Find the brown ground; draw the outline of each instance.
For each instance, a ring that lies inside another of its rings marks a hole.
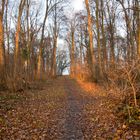
[[[115,106],[119,100],[117,97],[111,96],[99,87],[95,85],[91,85],[77,82],[73,80],[68,77],[60,77],[55,80],[48,80],[44,82],[37,83],[30,91],[26,91],[23,93],[7,93],[9,92],[0,93],[0,139],[3,140],[122,140],[134,140],[140,140],[140,136],[138,131],[130,131],[126,125],[119,121],[119,120],[115,114],[114,111]]]

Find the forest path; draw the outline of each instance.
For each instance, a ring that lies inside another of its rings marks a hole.
[[[115,116],[113,112],[114,101],[116,101],[111,97],[109,97],[105,94],[98,90],[93,91],[92,93],[85,90],[83,85],[72,79],[68,77],[59,77],[55,79],[39,82],[33,84],[32,89],[23,93],[18,93],[0,92],[0,139],[3,140],[65,140],[99,140],[109,140],[117,137],[116,133],[120,125]],[[93,90],[96,87],[92,87]]]
[[[83,92],[79,86],[77,86],[76,82],[73,81],[69,79],[65,79],[64,88],[65,86],[66,97],[67,101],[66,99],[67,104],[66,109],[66,120],[65,124],[66,128],[66,138],[64,139],[71,140],[84,140],[84,136],[83,129],[82,130],[84,124],[83,119],[83,112],[85,101]]]
[[[23,139],[29,140],[27,139],[46,140],[80,140],[84,139],[84,134],[82,129],[84,129],[83,115],[84,103],[85,100],[83,96],[83,91],[78,85],[76,81],[71,79],[68,77],[59,77],[55,79],[34,83],[33,87],[28,91],[23,92],[25,93],[0,93],[0,132],[0,139],[8,139],[12,140]]]

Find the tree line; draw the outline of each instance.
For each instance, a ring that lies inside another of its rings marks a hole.
[[[60,54],[62,54],[65,61],[61,67],[61,72],[65,68],[68,63],[66,59],[66,50],[56,55],[57,49],[57,42],[61,26],[65,17],[63,13],[63,7],[64,0],[46,0],[42,2],[31,0],[19,0],[15,2],[8,0],[1,0],[0,3],[0,85],[5,88],[9,88],[10,89],[15,90],[22,86],[23,82],[30,81],[37,79],[41,79],[44,77],[50,77],[48,76],[55,77],[56,73],[57,62],[63,61],[62,59],[58,61],[57,58],[61,59]],[[46,25],[48,20],[50,20],[50,25]]]
[[[136,80],[139,81],[139,76],[140,40],[140,4],[139,0],[84,0],[83,3],[84,9],[80,11],[72,13],[71,17],[68,15],[73,9],[69,7],[70,0],[44,0],[43,2],[31,0],[18,0],[18,2],[14,2],[10,0],[0,0],[0,82],[4,87],[15,90],[24,84],[23,82],[50,77],[56,77],[57,74],[61,76],[66,67],[70,67],[70,73],[71,77],[76,77],[83,80],[90,80],[97,82],[103,81],[105,83],[111,82],[121,86],[124,90],[126,86],[130,85],[134,94],[135,102],[136,104]],[[61,37],[64,41],[64,46],[69,48],[67,50],[58,50],[58,41]]]
[[[140,68],[140,1],[136,0],[108,0],[110,1],[102,0],[84,0],[85,10],[77,13],[73,17],[70,23],[70,29],[66,39],[68,44],[70,48],[71,67],[71,75],[78,78],[82,80],[88,80],[105,84],[105,87],[112,86],[113,89],[117,89],[121,93],[126,93],[129,89],[129,93],[125,94],[128,98],[129,96],[133,97],[135,106],[137,106],[137,99],[139,94]]]

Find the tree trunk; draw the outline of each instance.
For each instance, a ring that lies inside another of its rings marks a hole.
[[[27,0],[26,10],[27,14],[27,22],[26,20],[27,24],[27,51],[28,49],[27,54],[28,52],[27,56],[28,54],[27,59],[27,71],[26,74],[27,72],[27,77],[29,81],[31,78],[31,60],[30,56],[31,50],[31,38],[30,33],[29,20],[29,13],[30,9],[29,0]]]
[[[122,6],[125,17],[126,26],[127,34],[127,48],[128,46],[127,55],[127,59],[130,61],[132,57],[133,53],[132,55],[132,49],[133,51],[132,47],[134,47],[133,38],[132,39],[132,35],[131,31],[132,33],[131,27],[131,23],[129,15],[129,13],[127,13],[127,11],[125,7],[124,1],[118,0],[121,5]],[[128,4],[129,6],[129,2],[128,0]]]
[[[82,66],[83,58],[83,53],[82,55],[83,49],[83,43],[82,45],[83,37],[82,32],[80,32],[80,39],[79,43],[80,47],[80,65]],[[82,67],[81,67],[81,68],[82,68]]]
[[[101,57],[101,49],[100,36],[100,30],[99,17],[99,2],[100,1],[96,0],[96,21],[97,35],[97,41],[98,55],[98,62],[99,66],[99,70],[98,74],[99,72],[98,77],[101,78],[102,76],[102,70]]]
[[[110,67],[115,68],[115,48],[114,50],[115,46],[115,35],[114,37],[115,33],[115,22],[116,16],[114,11],[113,13],[110,9],[109,4],[107,4],[107,9],[109,17],[108,26],[110,36],[109,40],[110,46]]]
[[[73,78],[75,71],[75,44],[74,35],[75,31],[74,30],[76,29],[72,29],[72,34],[71,32],[72,38],[72,42],[71,51],[70,56],[71,54],[71,61],[70,70],[70,74]],[[72,28],[74,28],[73,26]]]
[[[96,81],[97,79],[95,77],[95,62],[94,51],[93,46],[94,48],[93,43],[93,39],[92,24],[91,17],[89,5],[89,1],[87,0],[85,0],[85,3],[88,16],[88,27],[89,41],[90,41],[89,44],[89,66],[91,73],[91,75],[92,79]]]
[[[6,9],[5,13],[6,25],[6,31],[7,45],[7,52],[6,57],[7,55],[6,64],[6,72],[9,73],[10,73],[10,67],[11,69],[10,64],[10,29],[9,31],[10,24],[8,28],[8,8],[9,0],[6,0]]]
[[[59,32],[57,22],[57,15],[58,17],[57,13],[58,15],[57,11],[57,7],[55,3],[54,12],[54,43],[52,56],[52,60],[51,73],[52,77],[55,77],[56,75],[56,54],[57,46],[58,32]]]
[[[103,55],[103,71],[106,71],[107,67],[107,61],[108,63],[107,57],[107,53],[106,44],[106,40],[104,28],[104,9],[103,11],[104,6],[104,2],[105,1],[101,0],[101,9],[102,9],[101,13],[102,23],[101,27],[102,39]]]
[[[140,60],[140,5],[138,0],[136,0],[136,8],[137,12],[136,10],[137,16],[137,49],[138,57]]]
[[[53,52],[52,57],[52,62],[51,73],[52,77],[55,77],[56,75],[56,56],[57,42],[57,35],[55,33],[54,37],[55,35],[54,40]]]
[[[17,74],[20,74],[20,65],[21,67],[20,62],[20,55],[18,54],[20,54],[19,50],[20,52],[19,45],[20,36],[21,24],[21,18],[24,7],[26,0],[21,0],[20,3],[18,15],[17,28],[16,27],[15,41],[15,47],[14,62],[14,76],[16,79]]]
[[[2,0],[0,3],[1,4],[0,9],[0,84],[5,84],[5,75],[6,77],[5,68],[5,56],[4,41],[4,29],[3,22],[4,8],[4,4],[5,6],[4,0]]]
[[[42,59],[43,55],[43,45],[44,35],[45,25],[48,15],[48,0],[46,0],[46,11],[43,23],[42,31],[40,44],[38,58],[37,71],[37,78],[40,79],[42,78],[43,64],[43,59],[42,61],[43,57]]]

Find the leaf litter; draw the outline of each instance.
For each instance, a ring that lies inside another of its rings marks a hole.
[[[123,121],[119,119],[117,115],[115,110],[117,105],[120,101],[119,98],[114,95],[110,95],[101,87],[94,84],[76,81],[67,77],[60,77],[54,80],[48,80],[43,82],[39,82],[38,85],[23,93],[0,93],[0,139],[5,140],[9,139],[12,140],[19,140],[17,139],[28,140],[32,139],[39,140],[102,140],[138,140],[140,137],[138,129],[132,129]]]

